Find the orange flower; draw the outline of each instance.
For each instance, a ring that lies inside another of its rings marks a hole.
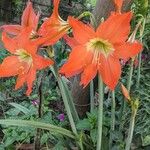
[[[11,56],[9,56],[5,58],[0,66],[0,77],[6,77],[15,76],[17,75],[18,77],[16,83],[17,81],[15,88],[16,89],[20,88],[25,83],[27,83],[28,89],[26,93],[28,96],[32,91],[32,87],[34,79],[35,81],[36,75],[36,71],[39,70],[40,70],[48,66],[53,64],[53,61],[42,57],[43,56],[38,55],[37,52],[39,46],[35,40],[33,39],[34,40],[29,39],[30,29],[29,29],[25,28],[27,29],[22,30],[18,36],[14,38],[10,38],[9,35],[8,37],[6,32],[3,32],[2,35],[2,40],[6,49],[11,53]]]
[[[121,85],[121,89],[124,96],[127,100],[131,100],[129,93],[125,86],[122,84]]]
[[[28,1],[27,6],[24,11],[21,19],[21,25],[4,25],[0,27],[1,30],[1,27],[4,31],[10,33],[8,34],[17,35],[21,32],[21,30],[27,27],[30,27],[32,31],[32,32],[36,32],[37,26],[38,26],[39,14],[36,15],[33,9],[32,4],[30,1]]]
[[[67,34],[63,36],[64,39],[67,44],[72,48],[78,45],[79,44],[73,37],[69,37]]]
[[[47,44],[44,45],[49,45],[53,44],[61,38],[70,28],[70,27],[67,21],[65,21],[59,16],[58,9],[60,1],[61,0],[53,0],[54,2],[54,9],[52,15],[51,14],[50,18],[46,19],[40,28],[38,32],[39,34],[40,35],[46,39],[47,39]]]
[[[120,13],[121,13],[121,9],[123,2],[123,0],[114,0],[115,5],[116,7],[116,11]]]
[[[121,74],[121,67],[119,59],[121,58],[124,59],[137,55],[142,49],[142,45],[137,42],[129,43],[131,42],[126,42],[130,31],[130,23],[132,16],[132,12],[121,14],[117,13],[112,15],[104,22],[98,27],[96,31],[90,27],[84,24],[76,19],[69,17],[69,23],[72,27],[75,40],[79,43],[77,46],[73,47],[72,51],[70,54],[68,61],[64,64],[60,70],[60,74],[61,73],[68,77],[81,73],[82,73],[81,78],[81,84],[85,86],[96,76],[97,72],[101,75],[104,83],[112,90],[114,89],[117,84]]]

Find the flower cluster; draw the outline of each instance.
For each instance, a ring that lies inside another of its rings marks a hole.
[[[88,85],[91,80],[98,74],[109,88],[113,90],[117,84],[119,79],[121,75],[121,70],[120,59],[127,59],[136,56],[142,49],[142,44],[137,41],[128,42],[128,36],[130,33],[130,22],[132,18],[132,12],[121,13],[122,0],[114,0],[116,7],[116,12],[112,12],[108,19],[101,23],[96,30],[90,26],[71,16],[68,17],[67,21],[65,21],[59,16],[58,9],[60,0],[54,0],[54,7],[52,15],[47,19],[43,23],[38,29],[39,18],[40,14],[36,14],[33,9],[32,4],[29,0],[27,6],[24,11],[21,20],[21,25],[4,25],[0,27],[3,30],[2,35],[2,41],[5,47],[11,54],[11,55],[5,58],[0,66],[0,77],[18,76],[16,83],[15,89],[20,88],[25,82],[28,88],[26,94],[29,95],[32,91],[33,82],[36,77],[36,71],[43,69],[53,64],[53,61],[38,54],[38,50],[43,46],[47,46],[55,44],[58,40],[64,36],[71,27],[73,32],[73,37],[66,37],[67,42],[71,45],[72,50],[67,61],[60,69],[59,73],[66,76],[66,77],[70,77],[81,73],[81,83],[84,87]]]

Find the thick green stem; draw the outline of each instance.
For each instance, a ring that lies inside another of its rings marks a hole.
[[[128,133],[128,137],[127,137],[125,150],[130,150],[132,140],[134,128],[135,122],[136,113],[137,112],[133,111],[131,116],[130,125]]]
[[[63,86],[63,88],[62,86],[63,91],[65,91],[65,95],[68,102],[69,107],[73,116],[75,121],[78,122],[79,121],[79,117],[73,102],[73,99],[69,90],[66,84],[65,85],[65,81],[64,83],[62,79],[57,73],[57,67],[55,67],[57,66],[51,67],[51,70],[53,73],[58,82],[59,86],[60,86],[59,82],[60,80]]]
[[[134,59],[131,60],[131,61],[129,74],[127,82],[127,88],[128,92],[130,92],[132,80],[133,71],[134,63]]]
[[[60,77],[58,77],[58,82],[60,89],[64,104],[66,109],[67,115],[68,116],[71,127],[74,134],[77,135],[77,132],[74,120],[73,121],[73,116],[72,116],[68,101],[66,92],[63,85],[62,80],[61,81]]]
[[[141,62],[142,52],[141,52],[138,57],[138,61],[139,61],[138,65],[137,76],[137,82],[136,87],[138,88],[140,83],[141,71]]]
[[[131,60],[131,61],[129,73],[127,81],[127,88],[128,92],[130,92],[132,79],[133,71],[134,63],[134,59]],[[123,103],[122,107],[123,106],[121,110],[121,116],[120,114],[121,118],[121,121],[119,129],[122,130],[123,126],[124,114],[124,113],[126,109],[126,100],[124,97]]]
[[[98,87],[99,99],[98,114],[98,131],[97,136],[98,134],[97,139],[97,146],[96,150],[101,150],[102,144],[102,132],[103,118],[103,93],[104,95],[103,86],[103,82],[101,78],[102,77],[99,77],[98,82]]]
[[[112,148],[112,136],[113,132],[115,129],[115,105],[116,107],[115,98],[115,91],[112,91],[112,99],[111,112],[111,125],[110,134],[109,145],[109,149],[111,150]]]
[[[66,84],[62,79],[62,82],[64,86],[67,96],[69,100],[68,99],[69,106],[71,110],[73,117],[76,123],[77,122],[79,121],[79,117],[77,112],[73,101],[73,96],[72,98],[71,93]]]
[[[136,86],[138,88],[140,83],[141,71],[141,66],[142,60],[141,62],[142,58],[141,60],[142,54],[142,52],[141,52],[138,57],[139,62],[138,65],[137,77],[137,81]],[[142,44],[143,35],[145,27],[146,20],[145,18],[143,22],[142,29],[140,31],[140,41]]]
[[[67,92],[66,89],[68,87],[64,86],[64,84],[61,77],[60,77],[58,74],[57,79],[60,89],[63,100],[67,114],[67,115],[69,119],[70,124],[73,132],[76,136],[77,137],[79,137],[78,133],[77,132],[77,131],[73,117],[73,115],[72,115],[69,101],[70,99],[68,94],[68,90]],[[78,140],[77,143],[79,146],[81,150],[83,150],[83,146],[82,141],[79,142]],[[75,105],[73,103],[70,105]]]
[[[94,84],[93,79],[90,83],[90,112],[92,113],[94,109]]]
[[[58,83],[61,93],[65,108],[66,108],[67,115],[71,126],[72,130],[75,135],[77,135],[77,132],[74,120],[69,106],[68,99],[66,91],[64,87],[64,85],[61,78],[57,72],[57,70],[56,66],[53,67],[52,65],[51,70],[53,73],[58,82]]]
[[[71,127],[74,134],[77,135],[77,131],[74,120],[72,115],[71,110],[69,106],[68,100],[69,100],[67,96],[69,94],[67,94],[65,89],[64,86],[64,85],[61,78],[57,72],[57,70],[56,66],[52,67],[51,68],[51,69],[54,75],[58,82],[58,83],[61,93],[64,104],[67,114]]]

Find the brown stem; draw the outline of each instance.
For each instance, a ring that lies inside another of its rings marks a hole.
[[[39,86],[38,90],[39,96],[39,100],[38,113],[38,117],[39,119],[42,118],[43,112],[43,91],[42,90],[43,84],[42,80],[43,81],[45,77],[45,75],[43,76],[41,76],[39,80]],[[41,145],[40,144],[41,132],[42,130],[38,128],[36,132],[35,140],[34,147],[35,150],[40,150]],[[45,72],[44,74],[46,74]]]

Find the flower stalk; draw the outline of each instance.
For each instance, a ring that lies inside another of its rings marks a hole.
[[[132,78],[133,74],[134,66],[135,57],[134,56],[131,60],[129,71],[127,82],[127,89],[129,93],[131,88]],[[138,30],[141,24],[143,19],[140,19],[133,32],[129,38],[128,41],[132,43],[135,41],[135,38]],[[122,130],[123,126],[124,115],[123,114],[125,113],[126,107],[125,99],[124,98],[123,104],[121,110],[120,117],[121,115],[121,121],[120,125],[119,130]]]
[[[130,66],[129,73],[127,81],[127,88],[128,92],[130,92],[132,80],[133,71],[134,65],[134,58],[132,58]],[[124,114],[126,109],[126,105],[127,106],[125,98],[124,97],[123,104],[123,108],[121,114],[121,121],[119,129],[122,130],[123,128],[123,122],[125,118]]]
[[[90,112],[92,113],[94,110],[94,84],[93,79],[90,83]]]
[[[68,94],[67,94],[65,89],[64,86],[64,85],[60,76],[59,75],[58,73],[57,75],[56,66],[52,67],[51,68],[51,69],[58,82],[58,83],[61,93],[64,104],[67,114],[69,121],[73,132],[77,137],[77,131],[73,117],[73,115],[72,115],[70,107],[68,102],[69,98],[68,100]]]
[[[109,145],[109,149],[111,150],[112,146],[112,136],[113,132],[115,129],[115,108],[116,104],[115,99],[115,91],[112,91],[112,96],[111,100],[112,98],[111,111],[111,125],[110,134]]]
[[[99,100],[98,113],[98,130],[97,141],[97,145],[96,150],[101,150],[102,144],[102,133],[103,119],[103,93],[104,95],[103,86],[103,82],[101,78],[102,77],[99,77],[98,82],[98,91],[99,95],[98,100]]]
[[[63,85],[67,95],[69,106],[71,110],[73,117],[76,123],[77,122],[79,121],[79,117],[76,109],[74,104],[73,97],[72,98],[71,93],[66,84],[62,79],[63,78],[61,78]]]
[[[58,76],[57,70],[58,70],[56,66],[52,67],[51,68],[51,69],[54,75],[58,82],[58,77],[61,81],[63,86],[63,88],[65,91],[66,96],[68,101],[69,106],[71,110],[71,112],[76,123],[77,122],[79,121],[79,117],[74,104],[73,99],[71,95],[70,90],[69,90],[67,85],[59,75]],[[51,45],[50,47],[46,49],[47,52],[50,58],[53,57],[54,57],[54,51]]]
[[[138,88],[140,83],[141,73],[141,66],[142,60],[141,62],[142,58],[141,60],[142,54],[142,52],[140,52],[138,58],[139,60],[137,74],[137,80],[136,87]],[[141,29],[140,32],[140,41],[142,44],[144,30],[145,28],[146,19],[144,17],[143,22],[143,24]]]
[[[128,136],[126,140],[126,145],[125,150],[130,150],[132,140],[133,136],[133,134],[135,123],[135,119],[137,112],[139,104],[139,100],[138,99],[134,101],[132,99],[131,104],[132,114],[131,115],[130,124],[128,134]]]
[[[78,140],[79,136],[77,132],[77,131],[74,119],[72,114],[70,105],[69,100],[71,101],[73,99],[68,98],[72,95],[68,95],[68,91],[66,90],[69,90],[65,88],[67,88],[66,84],[64,87],[64,83],[61,77],[58,73],[57,68],[56,66],[52,66],[51,69],[51,70],[53,73],[58,82],[58,83],[61,93],[64,104],[67,114],[71,127],[72,131],[77,139],[77,144],[80,148],[82,150],[83,146],[82,142]],[[73,102],[72,104],[74,105]]]

